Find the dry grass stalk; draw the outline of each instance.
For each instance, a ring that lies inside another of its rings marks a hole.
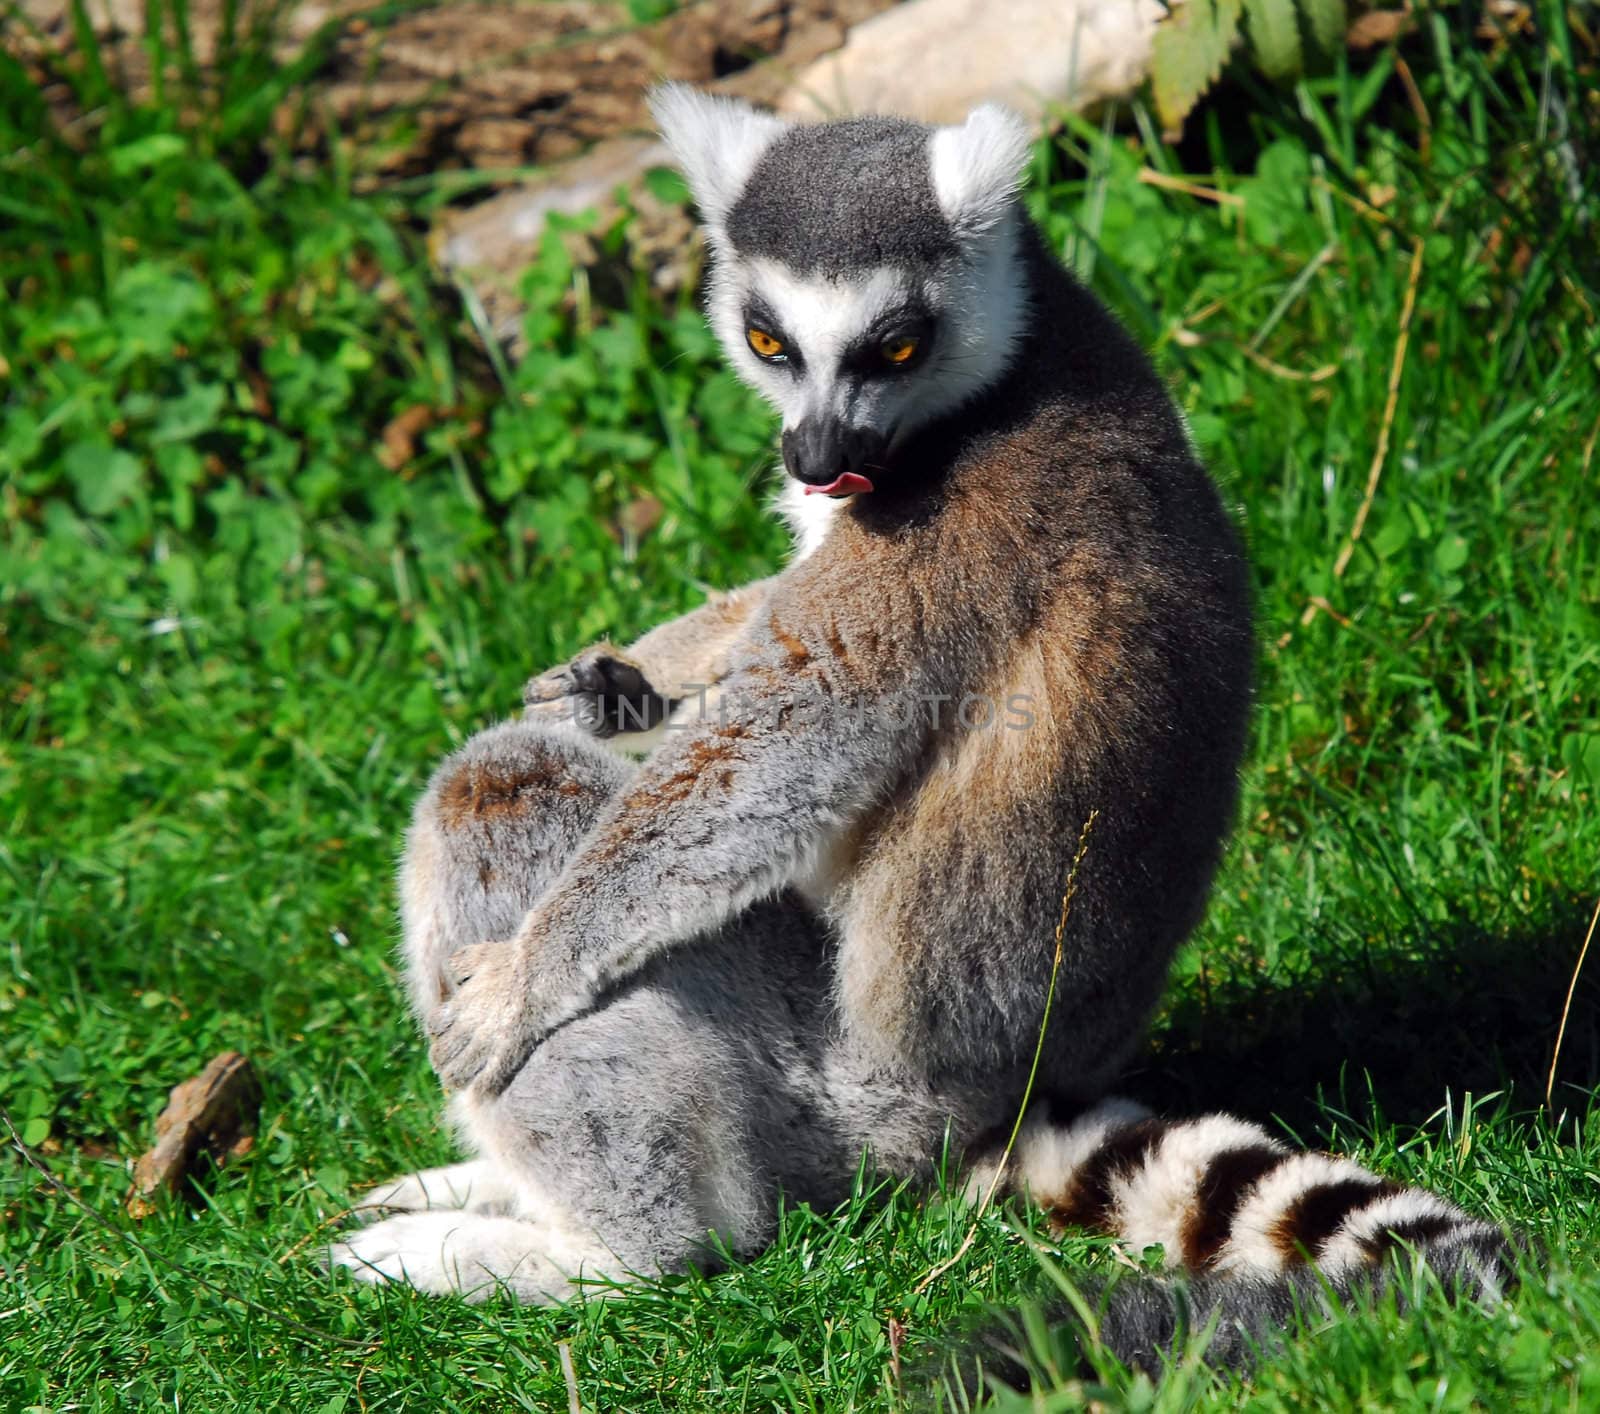
[[[1597,898],[1595,909],[1577,959],[1566,996],[1547,1081],[1545,1104],[1548,1109],[1552,1102],[1554,1082],[1577,983],[1600,917],[1600,898]]]
[[[582,1414],[581,1405],[575,1370],[570,1344],[566,1342],[558,1342],[557,1349],[562,1373],[566,1388],[568,1404],[568,1414]]]
[[[1369,516],[1388,451],[1408,345],[1410,328],[1422,266],[1423,242],[1418,238],[1413,244],[1412,256],[1388,384],[1386,401],[1377,444],[1369,470],[1363,498],[1349,532],[1333,567],[1333,577],[1340,580],[1348,566]],[[1321,608],[1316,600],[1308,604],[1299,621],[1301,628],[1309,625]],[[1281,648],[1289,639],[1286,633],[1277,645]]]

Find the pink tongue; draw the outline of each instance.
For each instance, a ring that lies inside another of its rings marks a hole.
[[[844,473],[826,486],[806,485],[803,494],[825,494],[835,496],[865,493],[870,493],[875,489],[872,481],[866,477],[855,473]]]

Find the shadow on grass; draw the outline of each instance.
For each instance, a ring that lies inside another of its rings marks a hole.
[[[1360,1121],[1368,1112],[1368,1094],[1394,1122],[1419,1124],[1446,1100],[1503,1089],[1518,1110],[1541,1104],[1567,990],[1594,904],[1591,900],[1551,898],[1535,928],[1502,935],[1471,926],[1436,928],[1424,943],[1376,940],[1338,957],[1319,956],[1298,974],[1194,986],[1173,1000],[1144,1057],[1120,1089],[1169,1114],[1222,1109],[1263,1121],[1276,1116],[1310,1140],[1324,1121],[1318,1110],[1318,1095]],[[1597,951],[1578,980],[1561,1052],[1553,1103],[1558,1112],[1600,1081],[1600,958]]]

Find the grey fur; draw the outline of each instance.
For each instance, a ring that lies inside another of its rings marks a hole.
[[[846,1195],[866,1147],[893,1171],[928,1173],[944,1139],[949,1103],[912,1075],[863,1056],[831,1024],[826,938],[803,904],[783,896],[750,907],[738,921],[644,967],[596,1008],[566,1024],[538,1048],[501,1093],[459,1115],[466,1143],[502,1175],[490,1204],[474,1204],[467,1193],[421,1196],[421,1185],[396,1185],[372,1206],[478,1209],[535,1223],[560,1215],[566,1238],[593,1236],[593,1254],[582,1266],[590,1277],[680,1268],[689,1260],[712,1261],[708,1232],[743,1254],[758,1251],[773,1235],[780,1191],[828,1205]],[[483,731],[441,766],[416,810],[402,883],[407,909],[408,978],[419,1022],[428,1026],[451,992],[449,958],[486,938],[508,937],[637,770],[568,728],[521,721]],[[402,1216],[365,1228],[333,1251],[333,1260],[366,1280],[396,1278],[382,1266],[393,1247],[401,1256],[416,1219]],[[571,1273],[525,1267],[457,1288],[481,1296],[501,1284],[528,1300],[572,1295]],[[473,1229],[465,1217],[448,1239]],[[432,1254],[412,1252],[412,1268]]]
[[[801,275],[838,275],[885,265],[931,267],[958,253],[955,236],[934,192],[928,159],[932,128],[900,118],[865,117],[791,128],[767,148],[726,222],[727,238],[740,256],[772,257]]]

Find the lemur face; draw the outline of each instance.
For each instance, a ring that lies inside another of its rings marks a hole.
[[[1005,373],[1025,318],[1025,292],[1016,264],[1015,190],[1030,149],[1021,121],[997,107],[978,108],[961,127],[936,129],[899,119],[869,118],[793,127],[745,106],[674,85],[656,91],[652,107],[702,209],[715,260],[708,316],[735,370],[781,411],[784,468],[807,489],[837,496],[870,492],[886,477],[915,473],[896,466],[896,452],[912,431],[971,399]]]

